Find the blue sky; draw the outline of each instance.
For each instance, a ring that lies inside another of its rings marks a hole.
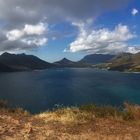
[[[37,56],[47,61],[52,62],[56,61],[65,57],[75,61],[79,60],[84,56],[91,53],[114,54],[123,52],[127,52],[136,53],[140,51],[140,0],[120,0],[116,1],[108,0],[66,0],[51,0],[39,0],[35,2],[31,0],[21,0],[20,2],[17,0],[10,1],[8,0],[1,0],[0,3],[0,45],[0,52],[2,53],[6,51],[13,53],[20,53],[24,52],[28,54],[32,54]]]

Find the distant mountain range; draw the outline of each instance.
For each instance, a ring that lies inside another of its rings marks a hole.
[[[61,60],[54,63],[56,65],[59,67],[92,67],[92,66],[100,63],[104,63],[109,61],[115,57],[115,55],[105,54],[90,54],[92,55],[88,55],[84,57],[84,58],[79,61],[75,62],[67,59],[65,58],[64,58]]]
[[[18,54],[2,53],[4,54],[0,55],[0,72],[8,72],[21,71],[38,70],[50,68],[58,68],[73,67],[73,68],[89,67],[104,68],[109,70],[128,71],[140,71],[140,53],[135,54],[127,53],[123,53],[118,55],[102,54],[93,54],[85,56],[84,58],[79,61],[75,62],[67,59],[68,58],[63,58],[62,60],[52,63],[47,62],[35,56],[31,55],[22,54]]]
[[[91,67],[91,64],[83,63],[79,61],[77,62],[72,61],[66,58],[63,58],[62,60],[52,63],[57,67],[62,67],[60,68],[65,67],[71,67],[76,68],[87,67]]]

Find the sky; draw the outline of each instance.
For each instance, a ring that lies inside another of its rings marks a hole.
[[[0,55],[4,52],[17,53],[23,53],[32,54],[37,56],[49,62],[53,62],[65,57],[74,61],[80,60],[84,56],[88,54],[116,54],[124,52],[136,53],[140,51],[140,1],[138,0],[73,0],[0,0]]]

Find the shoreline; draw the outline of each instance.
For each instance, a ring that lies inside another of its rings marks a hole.
[[[95,67],[55,67],[51,68],[41,69],[27,70],[20,71],[6,72],[0,72],[0,74],[6,73],[4,74],[15,73],[30,72],[39,72],[47,70],[58,70],[61,69],[59,70],[68,69],[89,69],[98,70],[110,72],[110,71],[113,72],[128,73],[140,74],[140,72],[138,71],[132,71],[126,70],[122,71],[118,70],[114,70],[106,68],[101,68],[97,67],[93,66]]]

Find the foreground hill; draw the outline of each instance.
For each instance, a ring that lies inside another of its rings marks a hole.
[[[52,67],[52,64],[49,63],[42,60],[37,57],[32,55],[20,54],[15,54],[5,53],[1,55],[0,56],[0,64],[4,64],[2,65],[6,66],[5,69],[1,67],[0,66],[0,71],[10,71],[10,69],[12,69],[11,71],[14,70],[12,71],[28,70],[43,69]]]
[[[139,140],[140,136],[140,107],[136,105],[132,105],[126,104],[125,111],[122,112],[112,107],[100,107],[92,105],[83,106],[78,108],[68,108],[58,109],[52,112],[46,112],[34,115],[31,114],[21,109],[9,109],[4,107],[0,107],[0,139],[3,140],[106,140]]]
[[[78,62],[82,63],[93,64],[93,65],[101,63],[104,63],[109,61],[115,57],[115,55],[107,54],[91,54],[86,56]]]
[[[106,64],[106,68],[107,66],[109,70],[114,70],[123,71],[127,71],[140,72],[140,53],[135,54],[127,53],[123,53],[119,55],[109,62],[109,64]]]

